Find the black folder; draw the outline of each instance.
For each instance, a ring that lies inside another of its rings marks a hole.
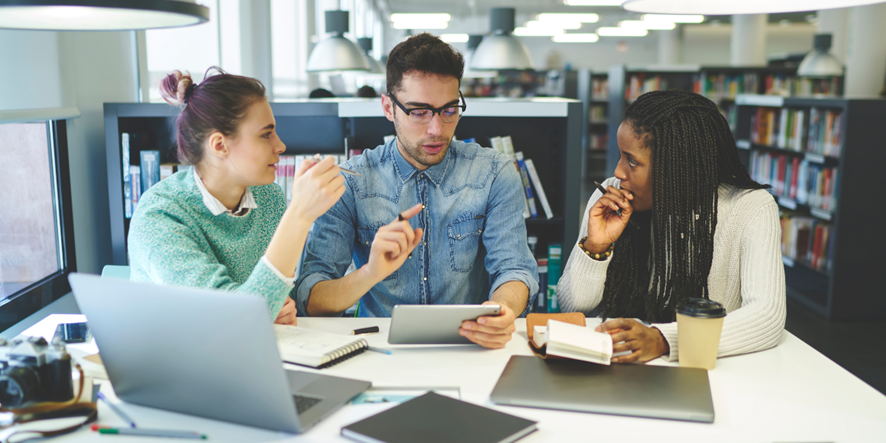
[[[515,441],[536,430],[536,422],[524,419],[470,403],[429,392],[385,411],[342,428],[341,434],[347,438],[361,442],[407,443],[420,442],[426,443],[449,442],[472,443],[503,443]]]

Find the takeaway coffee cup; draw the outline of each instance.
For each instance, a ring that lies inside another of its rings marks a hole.
[[[680,302],[677,307],[678,339],[678,345],[679,363],[681,367],[690,367],[708,369],[713,369],[716,363],[723,321],[727,311],[720,303],[700,298],[690,298]]]

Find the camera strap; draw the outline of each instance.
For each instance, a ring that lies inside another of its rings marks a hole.
[[[72,432],[97,419],[97,404],[90,401],[80,402],[84,387],[85,379],[83,369],[79,364],[75,363],[80,375],[78,394],[74,399],[64,402],[45,402],[31,407],[14,409],[0,408],[0,412],[12,413],[12,419],[0,425],[0,429],[5,429],[25,423],[48,419],[82,417],[83,421],[75,425],[49,431],[31,430],[21,430],[11,433],[4,439],[2,443],[21,442],[38,438],[50,437]],[[25,438],[12,440],[14,436],[31,435]]]

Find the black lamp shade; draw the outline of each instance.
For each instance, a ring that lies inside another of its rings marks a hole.
[[[209,21],[209,9],[193,2],[170,0],[0,0],[0,28],[14,29],[68,31],[106,31],[139,30],[187,26],[203,23]]]

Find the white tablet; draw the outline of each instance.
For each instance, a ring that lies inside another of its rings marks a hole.
[[[471,344],[474,343],[459,334],[459,329],[463,321],[476,319],[482,316],[496,316],[501,315],[501,307],[497,305],[395,305],[392,312],[391,325],[388,340],[389,344]]]

